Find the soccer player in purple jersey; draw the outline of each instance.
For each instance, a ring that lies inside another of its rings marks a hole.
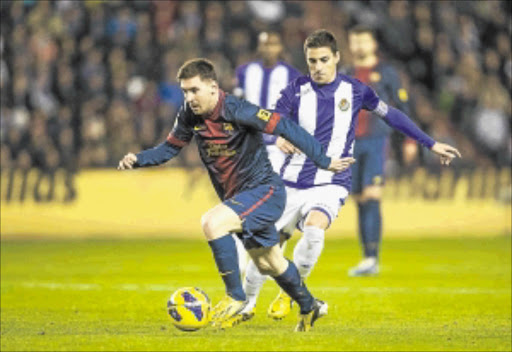
[[[284,258],[279,246],[279,237],[274,224],[281,215],[284,208],[286,196],[282,180],[272,170],[263,141],[261,132],[284,136],[313,160],[320,168],[340,172],[349,167],[347,160],[327,157],[318,142],[291,120],[278,113],[274,113],[228,94],[219,89],[213,64],[205,59],[195,59],[186,62],[180,69],[177,76],[185,96],[185,104],[178,113],[175,124],[166,141],[151,149],[145,150],[137,154],[129,153],[119,162],[119,170],[159,165],[175,157],[195,136],[200,155],[218,195],[222,202],[207,212],[202,219],[202,228],[210,246],[218,269],[226,287],[227,294],[213,309],[212,321],[214,326],[222,328],[230,327],[244,320],[241,313],[247,302],[241,282],[235,243],[230,233],[237,233],[261,273],[272,276],[282,289],[297,301],[301,309],[296,331],[308,331],[316,320],[327,312],[327,304],[313,297],[302,281],[295,265]]]
[[[236,87],[234,90],[234,95],[244,98],[251,103],[267,109],[275,109],[276,103],[282,90],[292,81],[303,74],[281,59],[283,50],[282,40],[280,34],[274,31],[265,31],[258,34],[258,45],[257,50],[259,59],[243,64],[236,68]],[[269,159],[275,172],[279,173],[285,159],[286,154],[280,150],[276,143],[276,136],[269,134],[263,134],[263,138],[266,146]],[[240,269],[243,275],[249,259],[247,253],[244,249],[243,244],[235,238],[238,250]]]
[[[405,114],[382,101],[373,89],[358,80],[336,72],[340,56],[334,35],[326,30],[317,30],[305,40],[304,49],[310,75],[300,77],[285,88],[282,92],[275,111],[284,114],[296,122],[317,139],[327,151],[328,156],[342,158],[354,162],[353,153],[357,116],[362,109],[373,112],[391,127],[407,135],[440,156],[442,164],[449,165],[452,159],[460,155],[458,150],[449,145],[437,142],[420,130]],[[289,154],[281,170],[280,175],[286,186],[287,202],[283,215],[276,224],[277,230],[290,236],[296,226],[304,233],[294,249],[294,260],[303,280],[308,276],[316,263],[323,249],[325,231],[336,217],[349,192],[351,184],[351,168],[336,174],[316,167],[313,161],[303,154]],[[249,317],[253,317],[257,296],[265,278],[249,267],[254,264],[249,263],[244,285],[249,302],[242,313]],[[281,319],[290,312],[293,298],[282,291],[270,306],[268,313],[273,319]]]

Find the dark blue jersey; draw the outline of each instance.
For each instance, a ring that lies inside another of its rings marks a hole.
[[[223,200],[231,197],[239,192],[272,182],[281,182],[272,169],[262,137],[261,132],[281,135],[292,142],[317,164],[320,168],[327,168],[331,160],[325,155],[319,142],[288,118],[281,118],[281,114],[262,109],[244,100],[220,91],[219,100],[213,112],[207,117],[195,115],[186,102],[178,114],[174,127],[165,142],[156,147],[137,154],[137,167],[157,165],[167,161],[176,155],[182,147],[186,145],[195,137],[200,155],[219,197]]]
[[[398,72],[390,65],[380,61],[375,67],[363,68],[358,67],[348,69],[347,73],[373,88],[377,94],[382,100],[404,112],[406,115],[410,115],[408,103],[408,96],[406,91],[403,87]],[[369,137],[384,136],[388,135],[392,130],[382,119],[377,116],[373,116],[372,112],[361,110],[358,117],[358,124],[356,130],[356,139]]]

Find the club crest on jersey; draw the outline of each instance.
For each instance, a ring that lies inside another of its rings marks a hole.
[[[342,98],[339,103],[338,106],[341,111],[347,111],[349,109],[350,105],[349,101],[345,98]]]
[[[267,110],[261,109],[260,109],[256,115],[258,118],[266,122],[268,122],[271,116],[271,112]]]

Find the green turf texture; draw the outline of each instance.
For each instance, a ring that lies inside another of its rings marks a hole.
[[[195,332],[182,332],[172,326],[165,310],[167,298],[177,288],[191,285],[203,288],[216,303],[223,295],[223,287],[206,242],[195,240],[95,240],[69,241],[3,241],[1,248],[1,350],[92,350],[97,351],[154,350],[274,350],[278,351],[349,350],[431,351],[436,350],[511,350],[511,241],[510,235],[485,238],[419,239],[384,239],[381,272],[378,277],[362,278],[347,278],[347,269],[359,260],[360,250],[356,239],[327,240],[323,256],[307,283],[314,295],[329,302],[329,314],[318,321],[311,333],[293,333],[297,318],[297,308],[283,321],[275,322],[266,317],[266,309],[278,290],[274,282],[269,280],[263,288],[256,317],[251,321],[224,331],[217,331],[209,328]],[[288,246],[287,255],[293,250]]]

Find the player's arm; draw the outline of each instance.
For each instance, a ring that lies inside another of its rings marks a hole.
[[[189,143],[193,136],[192,129],[186,124],[184,108],[178,113],[175,124],[166,141],[152,148],[142,151],[137,154],[129,153],[119,162],[118,169],[121,170],[130,169],[140,167],[156,166],[165,163],[177,155],[185,145]]]
[[[293,99],[294,97],[292,85],[288,85],[286,88],[281,91],[281,95],[276,104],[275,112],[277,112],[283,116],[291,116],[294,110],[293,105]],[[290,142],[284,138],[279,136],[264,134],[264,137],[267,144],[275,144],[283,153],[289,154],[300,153],[300,150],[294,145]]]
[[[365,90],[363,100],[363,107],[381,117],[391,127],[405,134],[441,157],[441,163],[448,166],[455,157],[461,157],[460,152],[455,148],[446,144],[437,142],[424,132],[405,114],[399,110],[387,104],[380,99],[370,87],[364,85]]]
[[[352,158],[336,159],[332,159],[326,156],[320,143],[306,131],[290,119],[285,117],[281,118],[281,114],[263,109],[244,100],[239,100],[236,106],[231,106],[234,110],[232,114],[238,123],[258,130],[265,133],[282,136],[290,141],[299,148],[320,168],[336,172],[340,172],[348,168],[354,162]]]

